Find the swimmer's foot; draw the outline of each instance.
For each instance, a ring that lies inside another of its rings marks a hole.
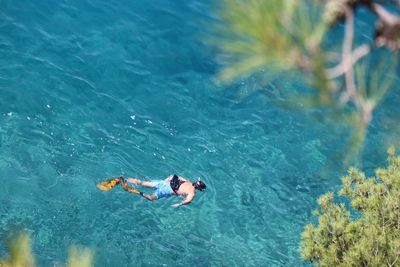
[[[120,184],[121,182],[122,187],[126,186],[126,181],[127,179],[121,176],[121,177],[115,179],[119,179]]]
[[[111,189],[121,182],[121,178],[114,178],[109,180],[101,182],[95,186],[101,190],[106,191],[107,191]]]

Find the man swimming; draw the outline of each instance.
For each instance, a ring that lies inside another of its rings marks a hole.
[[[189,204],[194,198],[196,193],[196,189],[202,191],[206,190],[206,185],[199,179],[193,183],[186,179],[175,174],[168,176],[165,180],[160,180],[144,181],[137,178],[122,178],[124,177],[117,178],[121,184],[123,188],[127,191],[141,196],[151,201],[170,196],[174,195],[183,197],[185,199],[180,203],[175,204],[172,206],[177,207]],[[155,192],[152,194],[146,194],[128,186],[127,183],[131,183],[137,185],[154,188]]]

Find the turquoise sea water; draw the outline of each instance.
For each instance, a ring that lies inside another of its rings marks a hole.
[[[312,115],[283,109],[264,92],[247,90],[246,83],[228,88],[217,86],[212,80],[218,68],[214,60],[216,52],[201,41],[213,19],[211,1],[98,1],[94,0],[74,1],[22,1],[0,0],[0,230],[3,238],[12,230],[24,229],[30,233],[39,266],[50,266],[66,260],[68,247],[77,244],[95,249],[95,266],[296,266],[307,265],[300,260],[298,251],[299,235],[316,207],[315,199],[324,192],[337,189],[343,171],[338,163],[328,164],[339,148],[343,147],[348,130],[319,122],[324,114],[314,110]],[[101,180],[120,175],[150,179],[164,178],[173,172],[191,179],[201,176],[208,186],[207,192],[199,193],[191,205],[175,209],[170,206],[180,200],[172,198],[152,203],[116,188],[108,192],[99,191],[95,186]],[[374,117],[362,157],[365,170],[370,171],[385,162],[385,149],[398,133],[399,95],[395,90]],[[271,90],[296,86],[296,82],[280,81],[270,85]],[[6,254],[5,246],[0,244],[0,257]]]

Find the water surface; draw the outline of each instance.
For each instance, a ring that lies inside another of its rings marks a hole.
[[[207,26],[213,19],[211,2],[205,1],[94,1],[20,1],[2,0],[0,4],[0,180],[0,231],[4,237],[12,230],[24,229],[31,234],[38,266],[51,266],[66,259],[68,247],[75,243],[95,249],[95,266],[299,266],[303,264],[298,253],[299,235],[311,216],[317,196],[329,190],[337,190],[342,170],[330,161],[338,147],[343,147],[347,130],[320,123],[308,115],[284,109],[263,92],[255,91],[246,94],[246,84],[224,88],[211,82],[218,67],[215,62],[215,51],[201,41]],[[152,203],[118,189],[107,192],[99,191],[95,186],[100,180],[121,175],[146,179],[161,179],[173,172],[193,180],[200,175],[208,186],[207,192],[198,194],[194,202],[188,206],[175,209],[170,206],[180,200],[171,198]],[[385,161],[386,137],[394,136],[398,129],[396,121],[398,94],[394,93],[374,118],[363,157],[367,169],[371,170]],[[293,82],[282,81],[270,85],[271,90],[296,86]],[[6,254],[5,246],[0,244],[0,257]]]

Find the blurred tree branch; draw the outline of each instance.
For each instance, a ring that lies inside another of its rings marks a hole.
[[[388,91],[396,75],[397,53],[400,48],[400,16],[390,12],[386,5],[391,5],[391,9],[399,7],[399,1],[344,0],[224,0],[219,13],[221,20],[217,31],[218,35],[209,42],[221,51],[221,62],[224,67],[217,77],[219,82],[230,83],[264,69],[271,75],[291,72],[300,74],[305,82],[309,84],[315,93],[310,95],[305,93],[300,97],[294,97],[300,106],[309,106],[322,107],[338,112],[348,113],[349,120],[345,116],[341,116],[355,128],[356,132],[352,138],[350,145],[357,146],[361,149],[367,128],[372,119],[373,112]],[[361,6],[377,17],[377,23],[367,43],[355,44],[355,36],[358,30],[355,28],[356,10]],[[327,51],[326,44],[330,30],[339,24],[344,25],[344,30],[340,58],[332,57],[335,53]],[[381,56],[374,60],[378,63],[363,71],[364,77],[355,74],[355,67],[368,65],[372,54],[382,54],[384,49],[396,55],[388,59]],[[370,88],[372,83],[377,88]],[[377,92],[382,88],[383,94]],[[352,146],[351,150],[358,151]]]
[[[10,239],[7,243],[7,247],[9,254],[9,256],[3,259],[0,259],[0,267],[32,267],[36,266],[34,258],[32,251],[31,242],[27,233],[21,233],[14,237]],[[84,248],[78,248],[74,246],[70,249],[68,260],[66,267],[88,267],[93,266],[93,257],[94,253],[90,249]]]
[[[370,53],[372,49],[371,45],[367,44],[362,44],[364,45],[361,45],[353,51],[351,57],[350,55],[351,61],[351,65],[352,65],[356,64],[359,60]],[[343,62],[341,62],[336,66],[332,68],[326,70],[326,74],[328,79],[334,79],[344,74],[344,73],[346,69]]]

